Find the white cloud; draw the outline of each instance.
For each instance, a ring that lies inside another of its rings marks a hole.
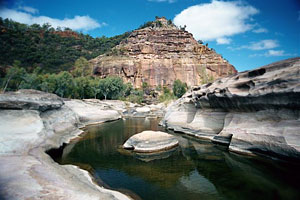
[[[232,39],[226,38],[218,38],[216,40],[218,45],[219,44],[230,44],[231,40]]]
[[[277,40],[267,39],[266,40],[262,40],[255,42],[251,42],[247,45],[243,45],[239,47],[230,47],[232,46],[227,47],[227,49],[232,50],[239,50],[243,49],[256,50],[254,51],[261,50],[272,49],[280,46],[278,41]]]
[[[263,28],[257,28],[259,29],[254,29],[253,32],[256,33],[266,33],[269,31],[267,29]]]
[[[285,51],[283,50],[268,50],[267,52],[260,54],[253,54],[248,57],[267,57],[282,56],[296,56],[296,54],[285,53]]]
[[[285,54],[284,50],[268,50],[268,53],[267,51],[266,56],[284,56]]]
[[[199,39],[208,41],[215,40],[219,40],[219,42],[224,38],[248,31],[252,29],[254,25],[247,23],[247,22],[252,20],[251,17],[259,12],[257,9],[249,5],[245,5],[239,1],[227,2],[214,0],[210,3],[201,4],[189,7],[177,15],[175,17],[173,21],[178,26],[182,26],[187,25],[186,30],[192,33],[197,40]]]
[[[19,6],[18,9],[21,10],[22,10],[29,13],[35,14],[39,12],[38,9],[33,8],[28,6]]]
[[[245,45],[240,48],[244,48],[252,50],[262,50],[275,48],[279,46],[279,44],[277,40],[272,40],[268,39],[270,40],[262,40],[257,42],[253,42],[249,44],[251,45]]]
[[[105,23],[99,23],[94,19],[88,16],[76,16],[73,18],[58,19],[45,16],[35,16],[29,13],[24,12],[5,8],[0,10],[0,17],[4,18],[8,18],[18,22],[31,25],[32,24],[38,24],[42,25],[46,23],[48,23],[53,27],[55,28],[60,27],[66,27],[70,28],[74,30],[86,30],[84,31],[90,30],[106,25]]]

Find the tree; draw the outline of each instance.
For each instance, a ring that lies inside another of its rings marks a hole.
[[[20,84],[19,89],[36,89],[36,90],[40,89],[40,85],[41,83],[39,78],[37,74],[33,73],[28,74],[27,72],[24,76],[23,74],[23,79]]]
[[[44,74],[46,75],[42,76],[42,80],[43,80],[41,84],[40,85],[41,90],[45,92],[51,93],[55,93],[55,92],[57,88],[57,76],[59,75],[53,74]]]
[[[121,96],[123,91],[124,91],[125,87],[121,78],[117,77],[108,77],[106,78],[101,80],[99,84],[100,90],[102,92],[100,92],[104,97],[105,100],[110,99],[117,99]]]
[[[73,95],[71,95],[75,98],[79,98],[81,99],[88,98],[90,96],[92,96],[91,93],[92,92],[90,86],[90,81],[88,77],[78,77],[73,79],[74,83]]]
[[[57,82],[55,93],[61,97],[68,97],[72,94],[72,90],[74,86],[73,78],[71,74],[68,72],[64,71],[60,73],[56,76],[56,84]]]
[[[126,83],[124,86],[124,96],[129,96],[133,90],[133,87],[131,83]]]
[[[82,57],[78,58],[75,62],[75,68],[72,72],[72,74],[74,77],[78,77],[82,76],[80,77],[91,75],[91,69],[88,62],[85,57]]]
[[[201,40],[196,41],[200,44],[203,44],[203,41]]]
[[[183,96],[185,94],[187,87],[187,85],[186,84],[181,82],[181,81],[177,79],[177,80],[174,81],[173,88],[173,92],[175,96],[179,98]]]
[[[25,69],[20,67],[20,61],[15,60],[13,66],[7,70],[6,76],[4,77],[3,86],[3,94],[7,89],[11,90],[15,90],[19,89],[19,86],[23,79],[23,78],[27,73]]]
[[[98,93],[99,95],[101,91],[100,84],[100,78],[97,77],[93,79],[88,80],[90,81],[89,84],[91,91],[92,95],[96,100]]]

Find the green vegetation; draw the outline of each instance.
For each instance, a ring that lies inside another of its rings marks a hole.
[[[7,74],[2,78],[0,80],[2,87],[2,92],[9,91],[13,91],[21,89],[34,89],[56,94],[61,97],[68,98],[76,98],[80,99],[87,98],[112,99],[117,99],[122,96],[129,96],[131,93],[129,84],[124,84],[121,78],[117,77],[108,77],[104,79],[101,79],[97,77],[87,76],[82,76],[83,73],[73,75],[67,71],[63,71],[57,74],[55,73],[50,74],[48,73],[44,74],[37,72],[40,70],[36,70],[32,73],[28,73],[25,69],[20,67],[20,61],[15,61],[12,67],[7,70]],[[82,65],[82,67],[76,68],[77,72],[84,72],[86,65]],[[80,57],[77,61],[79,64],[82,60]]]
[[[179,98],[182,97],[185,93],[187,89],[187,84],[185,83],[183,83],[179,80],[175,80],[173,86],[173,92],[175,96]]]
[[[131,91],[130,95],[127,98],[123,99],[134,103],[142,103],[144,99],[144,93],[143,91],[138,89],[135,89]]]
[[[79,33],[67,28],[64,31],[59,28],[55,29],[48,24],[41,26],[37,24],[29,25],[22,24],[11,20],[0,18],[0,64],[2,67],[0,75],[5,74],[5,70],[7,66],[11,66],[15,60],[20,60],[20,67],[25,68],[28,72],[32,72],[35,68],[40,67],[44,73],[51,73],[63,71],[70,71],[73,67],[76,60],[81,57],[89,60],[107,52],[117,45],[130,34],[129,32],[109,38],[105,37],[105,36],[94,38],[86,34]]]
[[[92,70],[88,62],[84,57],[82,57],[78,58],[75,62],[74,66],[74,70],[71,71],[72,75],[75,77],[80,77],[87,76],[92,74]]]
[[[153,21],[150,21],[146,22],[137,29],[141,29],[149,27],[154,27],[154,25]]]
[[[209,76],[206,71],[206,67],[203,66],[203,68],[202,66],[200,70],[199,68],[199,75],[202,79],[201,84],[205,84],[210,83],[214,81],[214,78],[211,73]]]
[[[163,26],[161,22],[162,21],[155,21],[156,27],[162,27]]]
[[[163,89],[163,94],[159,96],[159,101],[161,102],[165,102],[167,103],[171,101],[172,100],[176,99],[176,96],[172,93],[170,89],[164,86]]]
[[[137,103],[145,102],[145,97],[150,98],[157,98],[158,92],[162,94],[158,97],[161,102],[169,101],[180,97],[185,93],[187,86],[179,80],[174,81],[173,92],[167,87],[158,86],[155,90],[149,86],[146,82],[143,82],[141,89],[134,89],[130,83],[125,84],[121,78],[110,76],[104,79],[92,76],[92,68],[87,60],[104,53],[117,54],[115,55],[123,54],[122,49],[113,48],[129,35],[129,33],[125,33],[121,35],[109,38],[105,37],[97,38],[75,32],[68,28],[61,30],[61,28],[54,29],[48,23],[41,26],[37,24],[29,25],[22,24],[11,20],[0,18],[0,92],[15,91],[21,89],[33,89],[56,94],[61,97],[68,98],[82,99],[87,98],[110,99],[119,99]],[[162,26],[161,22],[157,20],[156,24],[153,22],[148,22],[140,27],[157,26]],[[170,20],[167,23],[172,24]]]
[[[29,73],[22,67],[19,61],[14,61],[13,66],[8,69],[6,75],[0,79],[1,88],[2,92],[9,91],[15,91],[21,89],[33,89],[56,94],[61,97],[66,98],[84,99],[87,98],[110,99],[117,99],[124,100],[136,103],[142,103],[145,99],[145,95],[148,96],[157,97],[157,91],[162,93],[158,98],[160,102],[168,102],[174,99],[179,98],[186,92],[187,86],[179,80],[174,81],[173,92],[168,88],[159,86],[154,90],[150,88],[146,82],[143,83],[141,89],[133,89],[133,86],[129,83],[124,84],[122,78],[110,76],[104,79],[97,77],[90,76],[88,72],[90,70],[85,59],[83,58],[76,59],[76,67],[72,72],[62,71],[59,73],[41,73],[41,68],[36,68],[33,72]]]

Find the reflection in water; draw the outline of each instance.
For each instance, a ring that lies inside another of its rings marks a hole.
[[[175,153],[178,152],[179,148],[177,147],[161,152],[147,153],[133,153],[132,156],[134,156],[136,158],[145,162],[149,162],[155,160],[161,159],[165,159],[169,157]]]
[[[141,119],[126,119],[87,127],[85,131],[86,133],[81,140],[70,144],[66,146],[61,158],[55,159],[62,164],[75,164],[92,171],[98,182],[108,187],[122,191],[130,191],[142,199],[146,200],[161,199],[166,200],[170,199],[179,200],[186,199],[190,200],[207,199],[282,199],[300,199],[300,191],[299,184],[300,176],[298,171],[299,165],[293,165],[286,163],[280,163],[272,161],[268,161],[258,158],[249,158],[229,153],[226,148],[220,146],[216,146],[208,142],[198,140],[182,135],[174,134],[179,141],[179,147],[171,152],[161,155],[156,155],[153,157],[146,157],[143,155],[133,155],[129,152],[119,148],[131,135],[147,130],[151,130],[158,131],[164,129],[158,126],[158,121],[154,119],[149,120]]]
[[[197,170],[193,170],[188,176],[184,176],[180,178],[180,183],[188,190],[194,193],[205,193],[215,195],[217,194],[217,191],[214,185],[207,179],[201,175],[199,174]]]

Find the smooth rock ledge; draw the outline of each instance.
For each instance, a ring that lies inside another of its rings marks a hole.
[[[144,131],[140,133],[135,135],[134,135],[127,140],[123,145],[123,148],[133,150],[134,152],[145,153],[149,153],[163,151],[171,149],[177,146],[178,146],[179,143],[175,136],[172,135],[164,132],[158,131]]]

